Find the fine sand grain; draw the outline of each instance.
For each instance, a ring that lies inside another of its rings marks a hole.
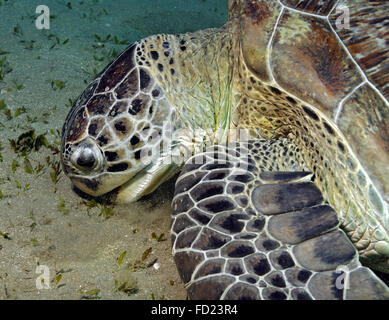
[[[0,41],[0,186],[0,299],[186,299],[186,293],[173,262],[170,245],[170,207],[175,181],[167,182],[152,195],[131,205],[104,206],[80,197],[73,191],[70,182],[58,168],[60,131],[71,104],[92,79],[95,72],[99,72],[113,57],[133,41],[155,33],[179,33],[220,26],[227,20],[227,1],[219,0],[174,0],[105,0],[43,1],[50,8],[50,30],[38,30],[35,26],[35,9],[42,1],[26,1],[0,0],[0,27],[2,34]],[[17,143],[18,136],[33,129],[35,134]],[[20,149],[23,145],[26,149],[23,154]]]

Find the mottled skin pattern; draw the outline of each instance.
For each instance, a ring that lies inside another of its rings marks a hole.
[[[386,97],[386,84],[380,70],[384,69],[387,61],[385,53],[379,59],[361,58],[361,51],[350,47],[350,36],[346,31],[336,32],[337,1],[287,1],[229,0],[229,22],[220,29],[211,29],[180,35],[155,35],[133,44],[97,76],[75,103],[67,118],[63,129],[62,158],[64,170],[78,188],[96,197],[111,192],[118,202],[132,202],[149,193],[180,170],[187,159],[210,145],[243,140],[240,129],[247,129],[249,138],[285,141],[285,147],[272,148],[257,156],[248,148],[259,171],[308,171],[327,203],[335,209],[341,226],[357,249],[362,262],[370,267],[389,272],[389,215],[388,211],[389,139],[389,109]],[[383,21],[386,6],[361,0],[351,8],[356,12],[363,7],[363,13],[375,18],[354,22],[356,35]],[[242,297],[241,293],[248,290],[251,298],[264,298],[273,296],[240,288],[228,295],[233,282],[224,277],[216,287],[223,286],[213,297]],[[176,264],[187,283],[195,270],[183,270],[184,266],[193,266],[193,259],[187,257]],[[197,234],[183,237],[185,244],[181,249],[189,252]],[[191,297],[201,297],[209,285],[205,283],[203,287],[192,292]],[[173,213],[186,215],[191,207],[173,208]],[[320,294],[313,289],[300,294],[319,299]],[[255,184],[248,184],[245,193],[254,192]],[[359,268],[353,258],[346,261],[353,264],[353,271]],[[289,291],[283,293],[287,298],[298,297]],[[376,35],[384,40],[386,35],[377,31]],[[315,261],[305,264],[313,270]],[[312,235],[313,239],[320,238],[320,232]],[[380,295],[378,289],[370,292]],[[177,242],[173,242],[173,247],[176,251]],[[218,256],[224,250],[220,246]]]

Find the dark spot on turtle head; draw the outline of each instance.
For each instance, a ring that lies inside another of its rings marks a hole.
[[[138,78],[138,74],[136,70],[134,70],[128,75],[127,75],[123,82],[115,89],[116,95],[118,99],[123,99],[132,97],[138,90],[138,83],[139,79]],[[141,72],[142,74],[142,70],[141,68]]]
[[[151,79],[148,73],[142,69],[140,69],[140,86],[141,90],[143,90],[149,86]]]
[[[88,124],[87,117],[86,119],[85,113],[85,109],[81,107],[78,111],[76,108],[72,108],[66,119],[65,123],[62,130],[62,134],[64,134],[65,130],[67,130],[66,139],[68,141],[75,141],[79,139],[84,133]],[[31,135],[29,137],[31,140]]]
[[[158,63],[157,67],[160,72],[164,71],[163,70],[163,65],[159,63]]]
[[[184,51],[186,50],[186,46],[180,46],[180,48],[183,52]]]
[[[172,58],[170,58],[169,63],[171,66],[174,62],[174,59]]]
[[[128,169],[128,163],[122,162],[123,163],[118,163],[113,165],[109,167],[108,167],[107,171],[110,172],[119,172],[124,171]]]
[[[120,121],[115,122],[114,126],[116,130],[124,134],[128,131],[127,130],[126,126],[124,122],[120,120]]]
[[[173,75],[175,74],[175,70],[171,68],[170,71],[172,76]]]
[[[127,110],[128,102],[126,101],[118,101],[111,109],[108,115],[110,119],[111,118],[115,118],[117,115],[121,114]]]
[[[319,120],[319,118],[315,112],[306,106],[304,106],[302,107],[304,111],[308,116],[314,120],[317,120],[315,121]]]
[[[92,123],[91,125],[90,123],[88,130],[88,134],[92,136],[96,136],[96,132],[98,127],[96,123]]]
[[[159,56],[158,52],[156,51],[151,51],[150,54],[152,58],[152,59],[157,60],[158,60]]]
[[[131,145],[133,145],[133,146],[139,143],[140,139],[138,137],[134,135],[130,140]]]
[[[162,43],[163,48],[168,49],[170,45],[168,41],[167,43],[166,41]]]
[[[118,156],[117,152],[105,151],[105,153],[104,153],[106,158],[107,158],[108,161],[114,161],[118,159]]]
[[[107,144],[109,140],[107,136],[103,134],[104,135],[99,136],[99,138],[97,140],[99,141],[99,145],[102,146],[106,145]]]
[[[141,110],[143,105],[143,103],[142,99],[136,98],[138,99],[134,99],[131,103],[131,106],[128,110],[129,113],[133,115],[137,115]]]
[[[113,100],[110,94],[105,94],[103,95],[96,95],[91,98],[87,104],[86,107],[90,115],[105,115],[108,111],[113,103]]]

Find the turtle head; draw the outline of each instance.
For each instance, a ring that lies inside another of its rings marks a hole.
[[[172,145],[172,128],[174,128],[174,109],[168,101],[162,89],[157,83],[149,70],[135,63],[136,44],[129,48],[101,73],[85,90],[74,104],[68,115],[63,128],[62,137],[62,150],[61,157],[64,171],[76,187],[93,196],[99,196],[114,190],[118,192],[117,197],[117,202],[131,202],[152,191],[176,172],[179,167],[171,157]]]
[[[132,202],[151,192],[162,183],[178,172],[183,162],[207,142],[226,140],[230,119],[230,92],[229,52],[228,45],[219,50],[212,47],[222,35],[227,34],[222,30],[209,30],[209,42],[210,48],[198,47],[191,36],[157,35],[141,40],[128,48],[101,72],[75,102],[66,119],[62,135],[62,160],[64,171],[78,188],[92,196],[99,196],[116,189],[118,202]]]

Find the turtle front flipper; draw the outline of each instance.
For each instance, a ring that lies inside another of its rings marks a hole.
[[[173,214],[171,231],[174,260],[191,299],[389,299],[389,289],[372,271],[360,264],[358,253],[351,242],[340,228],[336,212],[324,202],[321,193],[311,180],[312,175],[296,166],[293,159],[298,158],[292,145],[285,139],[240,144],[235,147],[215,146],[189,159],[177,181],[172,207]],[[279,153],[284,155],[282,165],[272,158]],[[292,152],[294,157],[288,157]]]

